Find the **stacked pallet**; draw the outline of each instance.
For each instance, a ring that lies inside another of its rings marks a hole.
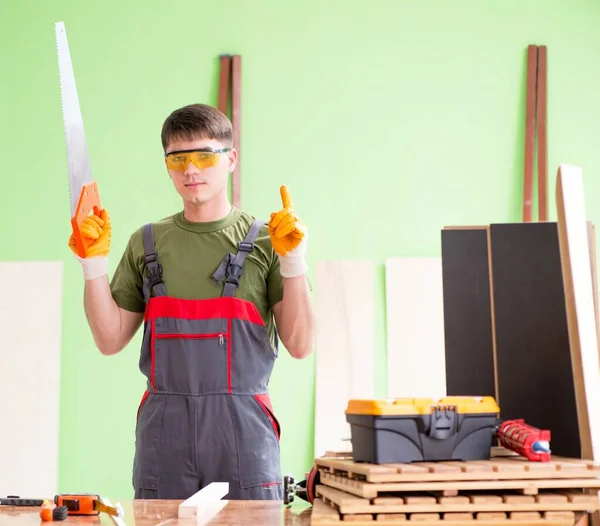
[[[420,526],[437,525],[451,526],[474,522],[479,526],[504,524],[538,526],[573,526],[577,513],[599,510],[600,466],[591,461],[554,456],[550,462],[533,462],[500,448],[495,450],[490,460],[459,462],[429,462],[379,465],[353,462],[350,457],[326,456],[315,460],[320,479],[312,512],[311,524],[315,526],[335,525],[342,521],[351,521],[354,526],[381,521],[387,525],[417,522]]]

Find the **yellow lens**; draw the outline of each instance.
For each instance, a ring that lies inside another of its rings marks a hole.
[[[201,169],[211,167],[217,164],[218,157],[217,154],[210,152],[193,152],[191,155],[191,159],[197,168]]]
[[[194,152],[178,153],[167,156],[167,165],[169,169],[176,170],[185,170],[191,161],[199,170],[217,165],[218,155],[212,152],[204,152],[198,151]]]
[[[189,163],[189,158],[188,154],[183,153],[179,154],[175,154],[167,156],[166,161],[167,159],[167,165],[169,169],[174,170],[184,170]]]

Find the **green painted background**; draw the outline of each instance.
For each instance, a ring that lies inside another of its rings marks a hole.
[[[549,186],[551,218],[555,219],[554,184],[557,165],[565,161],[583,166],[589,219],[600,225],[600,68],[600,4],[595,0],[482,1],[376,0],[368,3],[340,0],[291,2],[254,0],[225,2],[133,0],[100,2],[4,0],[0,3],[1,64],[0,146],[0,260],[65,260],[63,344],[61,370],[60,490],[98,492],[114,498],[130,497],[135,413],[145,384],[137,368],[139,337],[121,354],[107,359],[95,350],[82,307],[82,275],[68,249],[69,205],[53,22],[64,20],[70,42],[94,175],[113,220],[112,271],[131,232],[142,224],[175,212],[181,204],[163,168],[159,135],[163,120],[173,108],[197,101],[216,104],[219,53],[243,54],[242,196],[244,209],[263,217],[280,207],[278,185],[286,183],[310,232],[308,251],[312,282],[317,258],[372,258],[376,263],[376,311],[377,395],[385,395],[384,259],[391,256],[440,254],[440,228],[450,224],[476,224],[520,220],[525,88],[526,45],[533,42],[548,45]],[[273,401],[283,427],[282,448],[284,470],[300,478],[312,462],[314,357],[298,362],[284,355],[278,362],[272,382]]]

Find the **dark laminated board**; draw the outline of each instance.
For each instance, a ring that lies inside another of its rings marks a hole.
[[[553,223],[538,223],[491,224],[490,228],[496,343],[496,360],[498,380],[498,399],[502,419],[522,418],[528,424],[551,431],[551,448],[554,455],[580,457],[580,448],[576,404],[570,353],[557,224]]]
[[[451,396],[457,395],[478,396],[495,396],[492,323],[490,296],[490,284],[488,254],[487,228],[449,228],[442,230],[442,264],[446,374],[447,394]]]

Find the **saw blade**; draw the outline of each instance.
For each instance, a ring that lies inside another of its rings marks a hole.
[[[91,169],[79,100],[65,26],[63,22],[56,22],[55,27],[60,83],[63,120],[67,154],[71,216],[75,215],[82,187],[92,181]]]

